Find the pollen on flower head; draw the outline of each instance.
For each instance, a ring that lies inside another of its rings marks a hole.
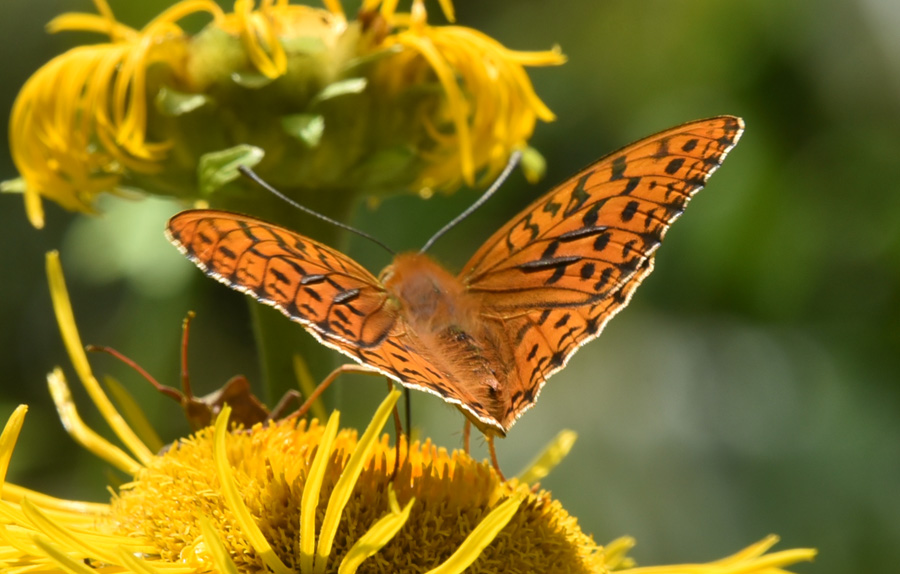
[[[390,509],[392,492],[401,503],[415,498],[405,524],[388,543],[365,564],[368,572],[424,572],[446,561],[495,507],[513,496],[523,498],[517,512],[469,568],[471,572],[551,571],[562,566],[573,572],[597,572],[602,566],[602,549],[578,528],[576,520],[545,492],[533,492],[526,484],[502,483],[490,467],[458,451],[451,454],[429,442],[408,445],[401,441],[399,468],[394,472],[396,449],[389,445],[387,435],[375,444],[343,512],[332,546],[332,563],[339,564],[350,549]],[[221,538],[241,573],[265,569],[249,542],[242,537],[234,515],[225,503],[213,465],[212,431],[208,429],[178,443],[146,467],[113,499],[111,512],[118,534],[159,542],[158,553],[164,561],[176,561],[193,551],[193,544],[200,532],[200,517],[205,517]],[[284,564],[293,571],[301,570],[298,549],[304,533],[300,531],[300,501],[315,453],[324,432],[322,424],[281,422],[229,434],[225,443],[235,482],[251,515]],[[336,435],[318,499],[328,500],[357,441],[356,432],[344,429]],[[322,504],[316,514],[321,522]]]

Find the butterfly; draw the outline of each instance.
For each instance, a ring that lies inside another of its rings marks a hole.
[[[456,276],[422,252],[401,253],[376,277],[348,256],[305,236],[249,216],[217,210],[187,210],[172,217],[165,232],[170,241],[208,275],[281,311],[326,345],[412,389],[427,391],[458,407],[487,438],[504,436],[523,413],[533,406],[547,379],[565,366],[578,348],[599,335],[608,321],[628,303],[636,288],[653,269],[653,257],[668,229],[738,141],[745,125],[739,117],[723,116],[686,123],[641,140],[605,156],[532,203],[488,239]]]

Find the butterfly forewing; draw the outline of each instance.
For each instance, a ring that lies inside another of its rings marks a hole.
[[[210,210],[196,210],[179,213],[170,220],[167,232],[171,241],[209,275],[230,286],[277,308],[289,317],[302,323],[318,336],[323,337],[333,344],[344,343],[354,349],[379,345],[393,328],[397,317],[386,308],[387,295],[377,280],[364,268],[346,256],[315,241],[262,221],[232,213]]]
[[[672,222],[680,216],[692,196],[701,188],[739,138],[744,127],[741,119],[729,116],[696,121],[656,134],[608,155],[542,197],[493,235],[472,258],[460,276],[471,292],[480,295],[485,319],[506,325],[503,331],[514,357],[510,379],[512,402],[505,426],[511,425],[534,401],[547,377],[562,367],[578,347],[599,334],[606,322],[627,304],[634,290],[652,269],[652,257]]]
[[[519,300],[525,308],[540,303],[543,294],[548,305],[590,303],[608,295],[611,286],[622,284],[659,245],[668,227],[683,211],[690,197],[699,190],[737,140],[743,127],[738,117],[720,117],[690,123],[659,133],[606,156],[536,201],[491,237],[470,260],[460,275],[473,292],[484,292],[488,306],[502,308],[517,306]]]

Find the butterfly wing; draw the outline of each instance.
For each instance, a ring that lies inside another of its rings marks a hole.
[[[189,210],[175,215],[169,222],[166,233],[171,242],[208,275],[231,287],[278,309],[289,318],[300,323],[321,342],[411,388],[432,393],[451,403],[463,406],[476,402],[437,363],[430,350],[400,317],[382,284],[364,268],[345,255],[313,240],[264,221],[234,213],[210,210]]]
[[[544,195],[495,233],[471,259],[460,275],[470,292],[481,297],[484,320],[495,323],[510,357],[511,408],[502,424],[508,429],[519,415],[532,405],[547,378],[564,366],[578,347],[597,336],[608,320],[626,305],[637,286],[653,269],[652,257],[672,223],[682,214],[690,198],[701,189],[737,142],[744,128],[741,118],[724,116],[691,122],[648,137],[604,157]]]
[[[236,290],[249,294],[261,302],[274,306],[291,319],[299,322],[324,343],[344,352],[366,349],[380,346],[394,328],[397,318],[387,304],[388,297],[378,280],[356,262],[331,248],[300,235],[258,219],[230,212],[211,210],[187,210],[170,218],[166,233],[170,241],[208,275]]]

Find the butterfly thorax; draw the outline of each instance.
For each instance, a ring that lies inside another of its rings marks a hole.
[[[498,422],[508,410],[508,395],[503,374],[496,372],[496,366],[503,363],[498,343],[479,315],[480,303],[476,296],[468,292],[464,284],[424,253],[399,254],[392,264],[382,272],[381,279],[399,313],[408,327],[409,335],[419,340],[431,355],[430,360],[459,391],[471,396],[469,400],[478,406],[481,412],[487,411],[494,420],[482,420],[467,408],[463,411],[482,432],[501,434]]]

